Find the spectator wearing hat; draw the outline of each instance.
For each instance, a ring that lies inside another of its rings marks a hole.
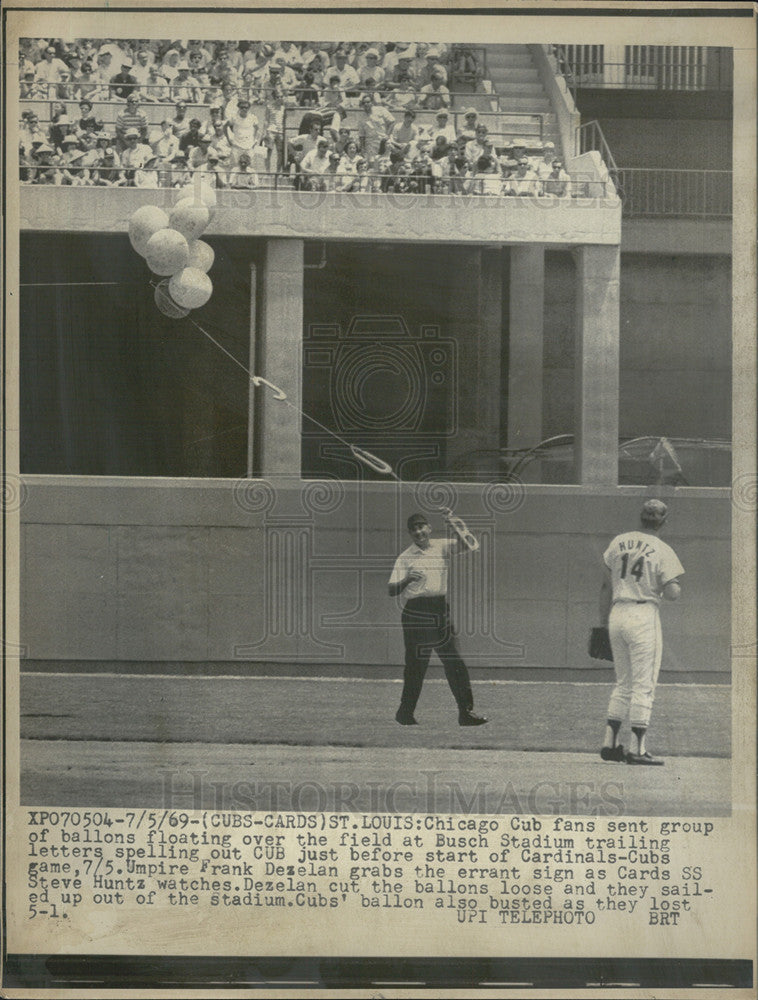
[[[138,49],[131,71],[139,86],[143,88],[148,84],[150,68],[154,64],[154,60],[150,60],[150,52],[146,49],[142,47]]]
[[[68,134],[63,137],[61,141],[58,157],[58,162],[61,173],[61,183],[68,185],[74,184],[79,187],[81,183],[80,177],[70,172],[69,167],[81,160],[82,155],[82,151],[79,145],[79,141],[76,136],[72,134]]]
[[[115,125],[115,131],[117,139],[117,145],[121,148],[125,148],[126,130],[137,130],[139,138],[146,143],[148,139],[148,123],[146,115],[139,107],[139,98],[136,93],[132,93],[127,97],[125,109],[118,114]]]
[[[563,164],[561,158],[554,158],[551,165],[551,171],[547,176],[542,178],[542,192],[544,196],[556,198],[571,198],[570,183],[570,176],[563,168]]]
[[[518,158],[515,156],[513,142],[509,141],[505,146],[503,155],[499,159],[502,175],[506,179],[516,172],[518,165]]]
[[[237,109],[236,113],[228,117],[225,125],[227,139],[230,145],[232,158],[235,163],[241,152],[247,152],[252,157],[254,148],[258,143],[261,133],[260,120],[250,111],[250,100],[242,94],[237,101]]]
[[[120,164],[120,159],[115,147],[109,146],[103,150],[98,163],[90,172],[91,183],[97,186],[125,186],[126,178]]]
[[[20,145],[30,156],[35,142],[38,146],[43,143],[47,143],[49,139],[47,132],[40,126],[38,117],[36,112],[30,112],[20,130]]]
[[[531,166],[527,157],[523,154],[519,159],[516,171],[504,183],[504,193],[511,196],[530,197],[536,197],[540,192],[541,186],[537,175]]]
[[[181,59],[180,52],[175,48],[170,48],[164,55],[160,65],[160,74],[171,84],[178,73],[178,65]]]
[[[435,122],[430,131],[430,138],[434,144],[438,136],[443,136],[446,141],[449,145],[454,145],[456,138],[456,134],[455,127],[451,121],[449,111],[445,108],[441,108],[436,113],[435,118]]]
[[[190,75],[189,64],[183,60],[177,64],[177,73],[170,85],[170,93],[172,101],[182,101],[189,104],[197,104],[201,103],[201,92],[198,80],[194,77]]]
[[[210,140],[209,150],[215,151],[222,162],[229,162],[232,155],[232,149],[228,139],[224,121],[219,117],[215,121],[211,121],[210,127],[205,131]]]
[[[443,84],[447,84],[447,72],[442,60],[443,58],[438,47],[434,46],[428,48],[425,54],[423,64],[417,73],[418,84],[422,88],[434,82],[435,76],[441,76]]]
[[[359,70],[359,86],[363,89],[382,89],[385,81],[385,72],[382,68],[379,62],[379,54],[376,49],[370,48],[364,53],[365,63]],[[367,83],[372,80],[371,87]]]
[[[334,68],[339,75],[339,84],[340,88],[348,98],[357,97],[361,79],[355,68],[348,63],[347,58],[347,53],[342,49],[337,49],[334,55]]]
[[[321,135],[316,142],[316,148],[306,153],[300,163],[300,170],[303,177],[303,188],[307,190],[326,190],[327,186],[326,179],[330,166],[329,141]]]
[[[34,100],[32,99],[47,100],[49,88],[47,84],[41,81],[36,80],[34,69],[25,72],[19,82],[19,95],[21,99]]]
[[[554,142],[549,141],[543,144],[543,155],[531,163],[538,177],[543,180],[551,173],[553,161],[556,157]]]
[[[56,166],[54,150],[48,143],[41,143],[37,146],[33,158],[36,164],[30,172],[29,182],[33,184],[50,185],[60,185],[60,174]]]
[[[186,149],[188,157],[188,166],[191,171],[195,172],[204,168],[207,166],[209,153],[211,148],[211,135],[204,131],[200,133],[200,140],[198,144]],[[218,162],[218,153],[216,157]]]
[[[120,158],[127,182],[130,187],[133,183],[135,169],[143,168],[148,158],[154,155],[150,146],[142,142],[136,129],[128,129],[124,135],[125,147],[122,152]]]
[[[127,97],[138,90],[138,82],[135,76],[131,74],[132,61],[129,59],[125,59],[121,66],[120,72],[112,77],[110,81],[110,95],[112,99],[119,100],[126,100]]]
[[[249,190],[258,187],[259,179],[252,167],[252,160],[250,154],[246,152],[242,152],[239,156],[235,167],[228,172],[226,183],[228,187],[239,190]]]
[[[462,116],[459,120],[459,129],[456,137],[465,136],[467,142],[475,137],[479,115],[475,108],[469,107],[464,111]]]
[[[94,78],[100,88],[108,94],[110,94],[110,83],[114,74],[112,65],[113,55],[111,51],[107,49],[101,49],[97,54],[95,59],[94,74]]]
[[[134,173],[133,186],[139,188],[157,190],[160,186],[160,158],[153,154],[147,156],[142,167],[136,169]]]
[[[364,94],[360,100],[360,106],[363,117],[360,122],[358,131],[361,150],[361,155],[369,162],[384,153],[390,130],[394,127],[395,119],[389,110],[382,105],[374,102],[370,95]]]
[[[347,142],[340,158],[336,173],[337,179],[335,186],[337,190],[348,191],[355,191],[360,189],[360,181],[358,167],[359,160],[365,162],[360,155],[357,141],[351,137]]]
[[[169,168],[168,175],[170,187],[181,188],[185,187],[192,182],[192,175],[188,168],[187,161],[187,156],[180,150],[168,164]]]
[[[269,79],[267,85],[268,90],[275,86],[279,86],[285,95],[294,96],[298,86],[298,78],[294,71],[286,65],[281,57],[274,57],[269,68]]]
[[[303,59],[301,49],[295,42],[289,41],[282,41],[274,53],[273,60],[280,61],[287,67],[291,69],[296,73],[303,69]]]
[[[223,188],[227,186],[227,167],[221,161],[217,153],[213,150],[209,150],[203,161],[193,169],[191,163],[189,164],[192,171],[192,179],[199,178],[201,182],[213,188]],[[196,155],[196,150],[190,155]]]
[[[276,173],[284,169],[285,163],[285,139],[284,135],[285,107],[284,98],[281,90],[277,88],[270,94],[267,110],[268,118],[263,139],[263,143],[268,151],[266,168],[268,172]]]
[[[419,90],[419,106],[429,110],[437,110],[450,107],[450,92],[444,82],[445,76],[440,67],[435,67],[431,74],[431,81]]]
[[[48,131],[48,138],[51,145],[59,152],[62,147],[64,138],[70,135],[74,132],[75,128],[68,115],[65,110],[65,105],[61,104],[53,105],[51,121]]]

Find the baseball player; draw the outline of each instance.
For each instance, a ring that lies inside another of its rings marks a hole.
[[[600,595],[600,621],[608,626],[616,675],[616,684],[610,697],[605,737],[600,753],[602,759],[637,765],[662,765],[664,761],[652,757],[646,749],[645,743],[661,661],[662,641],[659,606],[661,599],[677,600],[681,592],[680,578],[685,571],[674,551],[658,537],[667,517],[667,507],[661,500],[651,499],[644,503],[641,510],[639,530],[629,531],[614,537],[604,554],[605,572]],[[625,755],[623,746],[616,743],[620,727],[628,714],[633,738],[631,749]]]
[[[436,652],[444,668],[447,680],[458,706],[458,720],[460,726],[478,726],[486,723],[487,719],[473,713],[473,696],[467,669],[457,649],[447,599],[448,568],[451,555],[468,549],[457,539],[433,539],[431,526],[424,514],[416,513],[409,517],[407,524],[413,543],[397,557],[388,585],[389,597],[400,596],[403,607],[401,618],[405,649],[404,683],[400,706],[395,717],[399,725],[416,725],[414,714],[432,651]]]

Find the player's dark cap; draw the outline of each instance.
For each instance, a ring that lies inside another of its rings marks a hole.
[[[668,513],[668,509],[665,503],[657,499],[649,499],[643,505],[641,511],[641,519],[643,523],[653,525],[661,525],[666,519]]]
[[[419,524],[429,524],[428,518],[423,513],[414,513],[407,519],[407,527],[409,531]]]

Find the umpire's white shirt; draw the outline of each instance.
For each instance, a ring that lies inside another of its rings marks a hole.
[[[400,583],[412,570],[422,574],[422,578],[409,584],[399,596],[402,604],[411,598],[441,596],[447,595],[448,571],[451,552],[455,545],[455,540],[432,538],[427,549],[422,549],[414,543],[398,556],[389,580],[390,585]]]
[[[605,551],[603,558],[611,573],[614,603],[628,601],[660,604],[661,595],[665,585],[683,574],[684,570],[673,549],[654,534],[649,534],[642,531],[631,531],[616,536]]]

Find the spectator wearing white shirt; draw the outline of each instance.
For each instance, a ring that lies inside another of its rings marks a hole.
[[[543,147],[543,156],[538,159],[531,164],[540,179],[544,180],[552,171],[552,165],[555,158],[555,145],[551,142],[546,142]]]
[[[360,83],[360,78],[358,72],[347,62],[347,55],[344,50],[338,49],[334,55],[334,67],[339,76],[339,81],[340,89],[345,92],[346,96],[353,97],[357,95],[358,90]]]
[[[140,87],[146,86],[149,80],[150,68],[154,64],[150,62],[148,49],[140,48],[137,53],[136,58],[131,70],[132,75],[136,80]]]
[[[147,81],[145,85],[141,87],[139,92],[142,100],[151,103],[166,103],[171,100],[170,89],[167,79],[160,75],[157,65],[154,63],[149,66],[148,71]]]
[[[419,92],[419,105],[428,110],[438,110],[442,108],[449,108],[451,101],[450,92],[444,83],[444,76],[439,67],[435,67],[431,76],[431,82],[426,85],[422,86]]]
[[[547,197],[560,198],[571,198],[570,183],[570,176],[563,168],[562,162],[559,158],[555,158],[552,163],[550,174],[543,178],[542,189],[543,195]]]
[[[250,102],[248,98],[240,96],[237,101],[237,112],[227,118],[226,125],[227,138],[231,147],[232,155],[235,162],[241,152],[247,152],[252,156],[252,151],[257,142],[260,135],[260,124],[258,118],[250,112]]]
[[[316,148],[306,153],[300,163],[300,170],[305,179],[304,187],[309,190],[326,190],[326,176],[330,167],[330,159],[328,153],[328,140],[322,136],[317,141]]]
[[[175,134],[170,120],[166,119],[161,122],[161,133],[159,138],[152,143],[152,149],[155,155],[162,160],[167,162],[173,159],[179,149],[179,139]]]
[[[527,157],[522,155],[519,160],[517,170],[505,181],[504,194],[523,197],[536,197],[540,192],[541,185],[536,173],[532,168]]]
[[[62,74],[69,72],[69,68],[65,62],[57,57],[55,46],[48,46],[45,51],[43,60],[37,64],[35,71],[35,83],[48,86],[48,99],[55,99],[57,94],[57,85],[61,82]]]
[[[447,108],[441,108],[436,112],[435,119],[435,124],[431,130],[431,138],[432,142],[436,142],[438,136],[443,136],[448,144],[454,145],[456,138],[455,126],[450,122],[450,116]]]
[[[228,187],[240,190],[249,190],[257,187],[259,182],[258,175],[252,170],[250,154],[242,152],[239,156],[236,167],[228,172],[227,181]]]

